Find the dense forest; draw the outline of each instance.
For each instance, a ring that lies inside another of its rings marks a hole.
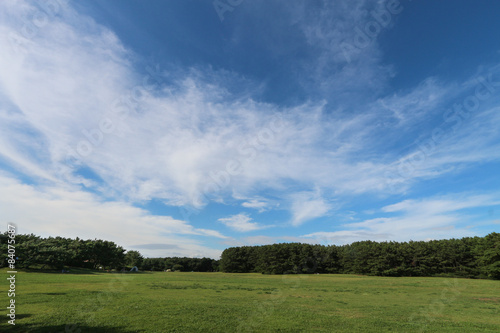
[[[484,237],[468,237],[460,239],[400,242],[383,242],[363,241],[341,246],[329,246],[298,243],[286,243],[270,245],[234,247],[224,250],[219,261],[209,258],[181,258],[177,257],[157,258],[145,258],[137,251],[128,251],[111,241],[74,239],[59,237],[44,238],[34,235],[16,235],[16,268],[62,269],[67,267],[98,268],[119,270],[136,266],[141,270],[164,271],[162,270],[208,272],[218,271],[236,273],[254,272],[268,274],[297,274],[330,273],[362,274],[384,276],[438,276],[442,275],[463,277],[500,279],[500,233],[492,233]],[[7,234],[0,235],[0,262],[0,267],[6,266],[8,261]]]
[[[219,271],[219,261],[209,258],[203,258],[171,257],[167,257],[165,258],[148,258],[144,259],[142,263],[139,267],[144,270],[148,270],[159,271],[165,270],[180,271],[189,272],[193,271],[198,272],[210,272]]]
[[[362,241],[342,246],[331,245],[327,246],[296,243],[288,243],[260,246],[248,246],[228,248],[222,253],[220,263],[220,270],[224,272],[257,272],[267,274],[328,273],[339,273],[387,276],[437,276],[442,275],[475,278],[483,278],[500,279],[500,233],[492,233],[484,237],[470,237],[459,239],[425,241],[395,242],[384,242]]]
[[[141,270],[164,270],[193,271],[205,272],[218,270],[218,261],[208,258],[145,258],[137,251],[127,251],[113,242],[95,239],[91,240],[74,239],[59,237],[43,238],[32,234],[26,235],[17,234],[15,238],[16,267],[27,269],[60,269],[72,267],[95,269],[100,268],[110,270],[129,269],[136,266]],[[8,238],[6,233],[0,236],[0,267],[7,266],[8,260],[7,242]]]

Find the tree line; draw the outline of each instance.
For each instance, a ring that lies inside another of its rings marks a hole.
[[[209,258],[199,258],[177,257],[168,257],[164,258],[147,258],[142,261],[141,267],[143,270],[162,271],[167,270],[187,272],[212,272],[219,271],[219,261]]]
[[[385,276],[437,276],[441,275],[474,278],[500,279],[500,233],[492,233],[484,237],[467,237],[459,239],[399,242],[385,242],[363,241],[341,246],[329,245],[329,246],[298,243],[287,243],[259,246],[232,247],[223,251],[220,260],[205,258],[168,257],[164,258],[145,258],[137,251],[128,251],[113,242],[97,239],[89,240],[54,237],[45,238],[32,234],[26,235],[16,234],[16,268],[62,269],[66,267],[77,267],[93,269],[122,269],[137,266],[140,270],[159,271],[165,270],[207,272],[219,271],[235,273],[294,274],[333,273],[359,274]],[[0,234],[0,267],[6,266],[8,261],[7,240],[7,233]]]
[[[297,243],[287,243],[259,246],[252,246],[232,247],[223,251],[220,261],[220,270],[224,272],[240,273],[255,272],[266,274],[338,273],[386,276],[454,276],[459,277],[500,279],[500,233],[492,233],[484,237],[469,237],[457,239],[425,241],[389,242],[359,241],[348,245],[338,246],[332,245],[328,246]]]
[[[51,237],[45,238],[31,234],[26,235],[16,234],[15,241],[16,268],[33,269],[62,269],[72,267],[95,269],[129,269],[136,266],[141,270],[167,270],[208,272],[218,270],[218,261],[210,258],[145,258],[137,251],[128,251],[111,241],[97,239],[91,240],[75,239],[60,237]],[[0,268],[6,266],[8,262],[8,254],[7,233],[0,234]]]

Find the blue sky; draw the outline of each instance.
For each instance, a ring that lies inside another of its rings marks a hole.
[[[500,229],[500,46],[497,2],[367,1],[130,1],[4,1],[0,2],[0,210],[3,223],[14,222],[22,233],[56,236],[108,239],[148,256],[207,256],[215,258],[228,246],[299,242],[339,245],[361,240],[400,241],[482,236]]]

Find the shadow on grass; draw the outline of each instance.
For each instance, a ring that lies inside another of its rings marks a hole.
[[[27,318],[33,316],[30,314],[16,314],[16,321],[20,319]]]
[[[84,324],[52,325],[42,326],[34,324],[17,324],[15,325],[9,325],[9,332],[19,332],[28,333],[32,332],[41,333],[85,333],[89,332],[96,333],[122,333],[141,332],[145,332],[145,330],[132,330],[122,326],[91,326]]]

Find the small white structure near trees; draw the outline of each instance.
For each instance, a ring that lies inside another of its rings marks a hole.
[[[137,266],[135,266],[129,271],[132,272],[138,272],[138,270]]]

